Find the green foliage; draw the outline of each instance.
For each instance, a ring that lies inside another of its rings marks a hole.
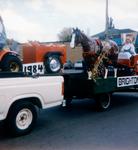
[[[70,41],[71,40],[72,28],[68,28],[66,27],[62,29],[62,30],[58,35],[59,40],[62,41]]]

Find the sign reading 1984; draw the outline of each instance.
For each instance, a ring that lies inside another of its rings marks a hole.
[[[44,74],[44,67],[45,69],[43,62],[38,62],[40,63],[35,63],[23,64],[23,72],[27,73],[38,74]]]
[[[123,77],[118,77],[117,80],[117,87],[124,87],[129,86],[138,85],[138,76],[127,76]]]

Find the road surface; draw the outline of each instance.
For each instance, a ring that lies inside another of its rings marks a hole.
[[[138,94],[134,93],[135,94],[114,94],[112,102],[112,108],[105,112],[95,112],[94,101],[90,100],[79,100],[73,101],[71,109],[67,110],[61,109],[60,107],[56,107],[41,111],[39,117],[37,124],[35,128],[31,134],[25,136],[14,138],[9,137],[3,127],[2,122],[0,125],[0,150],[137,150],[138,148]]]

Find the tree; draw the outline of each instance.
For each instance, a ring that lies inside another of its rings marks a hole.
[[[62,41],[70,41],[71,40],[72,28],[68,28],[66,27],[62,29],[62,30],[58,35],[59,40]]]

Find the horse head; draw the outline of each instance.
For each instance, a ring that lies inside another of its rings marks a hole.
[[[82,46],[84,53],[86,51],[90,51],[90,42],[89,44],[90,40],[88,36],[87,38],[87,35],[84,34],[83,31],[79,30],[81,29],[75,28],[77,29],[73,29],[71,41],[70,45],[72,49],[73,48],[74,48],[80,44]]]
[[[78,28],[74,29],[73,27],[73,30],[70,44],[71,48],[75,48],[77,45],[81,43],[83,39],[82,33]]]

